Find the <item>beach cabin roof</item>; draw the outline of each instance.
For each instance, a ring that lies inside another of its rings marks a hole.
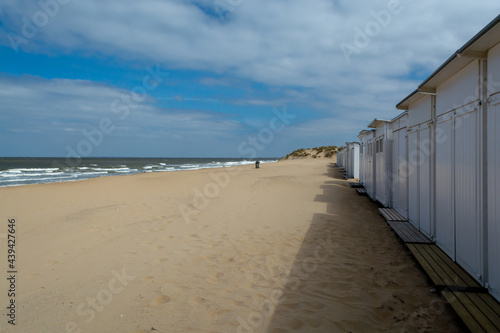
[[[367,126],[370,128],[376,128],[385,123],[389,123],[392,121],[388,120],[385,120],[376,118]]]
[[[392,119],[391,118],[391,122],[393,122],[398,119],[406,115],[407,115],[408,112],[406,110],[404,111]]]
[[[371,129],[373,130],[363,130],[359,133],[358,138],[360,138],[375,131],[376,130]]]
[[[408,107],[422,97],[421,94],[427,94],[434,95],[436,92],[436,87],[476,59],[487,59],[487,51],[500,41],[500,15],[499,15],[449,58],[423,82],[418,86],[419,87],[395,106],[400,110],[408,110]]]

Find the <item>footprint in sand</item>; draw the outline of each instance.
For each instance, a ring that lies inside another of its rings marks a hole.
[[[196,305],[206,302],[206,299],[201,297],[197,297],[195,298],[190,300],[189,303],[193,305]]]
[[[161,295],[153,300],[150,304],[151,307],[157,306],[168,303],[172,300],[171,299],[169,296],[165,295]]]
[[[157,259],[152,262],[153,265],[157,265],[162,263],[168,261],[168,258],[159,258],[161,259]]]
[[[222,273],[213,273],[208,276],[207,281],[210,284],[215,284],[219,283],[224,276],[224,274]]]
[[[59,263],[58,261],[47,261],[49,262],[45,262],[46,267],[47,266],[50,266],[55,265]]]
[[[143,284],[149,284],[147,285],[151,284],[154,278],[153,276],[145,276],[141,278],[141,282],[145,283]]]

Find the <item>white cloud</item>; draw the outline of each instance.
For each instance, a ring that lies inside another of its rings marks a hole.
[[[234,137],[241,129],[241,125],[226,115],[208,110],[165,109],[158,106],[153,97],[145,96],[143,100],[134,101],[133,92],[98,83],[80,80],[53,79],[49,80],[30,76],[25,76],[18,78],[0,77],[0,120],[2,124],[2,137],[14,136],[19,137],[33,135],[31,141],[43,139],[46,143],[45,149],[49,149],[59,156],[64,155],[66,145],[75,145],[86,137],[81,133],[100,129],[101,123],[105,118],[114,129],[111,133],[106,133],[106,140],[111,146],[113,142],[131,140],[141,142],[144,146],[143,151],[151,151],[151,156],[157,155],[158,140],[175,140],[181,138],[190,142],[212,143]],[[123,96],[131,96],[131,104],[120,103],[118,108],[114,107],[116,101],[121,101]],[[103,146],[99,148],[108,156],[117,154]],[[12,151],[14,147],[2,146],[7,151]],[[55,143],[58,147],[49,147]],[[6,156],[4,152],[0,150],[0,154]],[[125,145],[122,150],[127,151]]]
[[[323,112],[315,118],[323,118],[326,109],[332,117],[311,122],[308,126],[320,126],[314,132],[326,134],[328,129],[324,124],[335,126],[348,112],[361,123],[358,128],[355,122],[347,122],[339,130],[352,125],[354,134],[371,120],[363,118],[375,114],[397,114],[393,106],[414,89],[420,81],[408,77],[414,70],[426,76],[435,69],[449,56],[496,16],[500,9],[500,4],[497,0],[470,1],[394,0],[362,1],[340,0],[274,0],[243,0],[225,13],[224,19],[218,18],[213,0],[145,0],[72,1],[60,6],[57,14],[21,47],[30,52],[52,53],[57,52],[80,53],[90,56],[97,54],[146,64],[159,63],[163,68],[197,70],[218,74],[219,79],[205,78],[200,83],[211,86],[226,85],[247,80],[278,88],[280,92],[276,97],[260,97],[252,95],[245,101],[239,98],[228,102],[240,105],[275,105],[306,102],[312,108]],[[23,17],[30,19],[41,10],[37,1],[21,0],[1,1],[0,9],[5,31],[22,35]],[[79,104],[74,104],[79,112],[101,112],[101,101],[116,97],[120,90],[75,81],[81,94],[95,96],[90,100],[78,99]],[[34,91],[22,86],[8,87],[10,93],[3,95],[10,107],[28,110],[35,105],[19,100],[8,99],[8,95],[47,98],[64,94],[64,84],[60,82],[61,87],[52,92],[50,86]],[[355,45],[359,30],[365,31],[375,28],[358,52],[351,54],[349,63],[341,50],[342,43]],[[190,114],[194,119],[185,118],[185,130],[200,128],[206,120],[202,112]],[[212,135],[224,130],[233,130],[237,125],[227,120],[219,120],[213,128]],[[391,9],[397,8],[382,23],[377,23],[377,17]],[[163,116],[161,124],[169,128],[169,116]],[[150,116],[154,107],[149,106],[141,111]],[[67,98],[75,91],[70,83]],[[60,105],[46,112],[59,112]],[[300,132],[307,136],[308,131],[303,127]],[[8,39],[3,38],[3,43],[9,45]]]

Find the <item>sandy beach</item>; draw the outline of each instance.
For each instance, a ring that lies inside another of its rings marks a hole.
[[[16,326],[9,325],[7,315],[9,280],[2,278],[0,284],[0,300],[3,308],[0,325],[1,332],[271,332],[463,332],[451,308],[428,290],[432,287],[409,253],[377,212],[377,206],[366,197],[359,197],[339,175],[328,158],[286,161],[262,165],[259,170],[251,166],[106,177],[82,181],[0,188],[0,261],[2,273],[6,273],[8,219],[16,219]]]

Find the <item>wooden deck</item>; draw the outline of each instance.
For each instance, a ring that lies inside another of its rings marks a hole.
[[[357,193],[361,195],[367,195],[367,190],[364,188],[356,188]]]
[[[389,208],[379,208],[379,211],[382,216],[389,222],[394,221],[408,221],[405,217],[398,213],[395,209]]]
[[[440,249],[436,245],[428,244],[407,244],[407,246],[425,271],[441,293],[447,300],[469,329],[473,332],[500,332],[500,304],[476,281],[471,277],[460,267],[455,263]]]
[[[407,222],[392,221],[388,221],[388,223],[391,227],[405,243],[410,244],[432,244],[433,242],[413,226],[411,223]]]
[[[471,332],[491,332],[500,333],[500,304],[489,294],[487,289],[482,286],[429,239],[418,230],[394,209],[380,208],[379,211],[384,217],[392,228],[405,243],[434,284],[436,289],[449,303]]]
[[[361,183],[357,182],[349,182],[349,185],[353,188],[362,188],[364,187]]]

